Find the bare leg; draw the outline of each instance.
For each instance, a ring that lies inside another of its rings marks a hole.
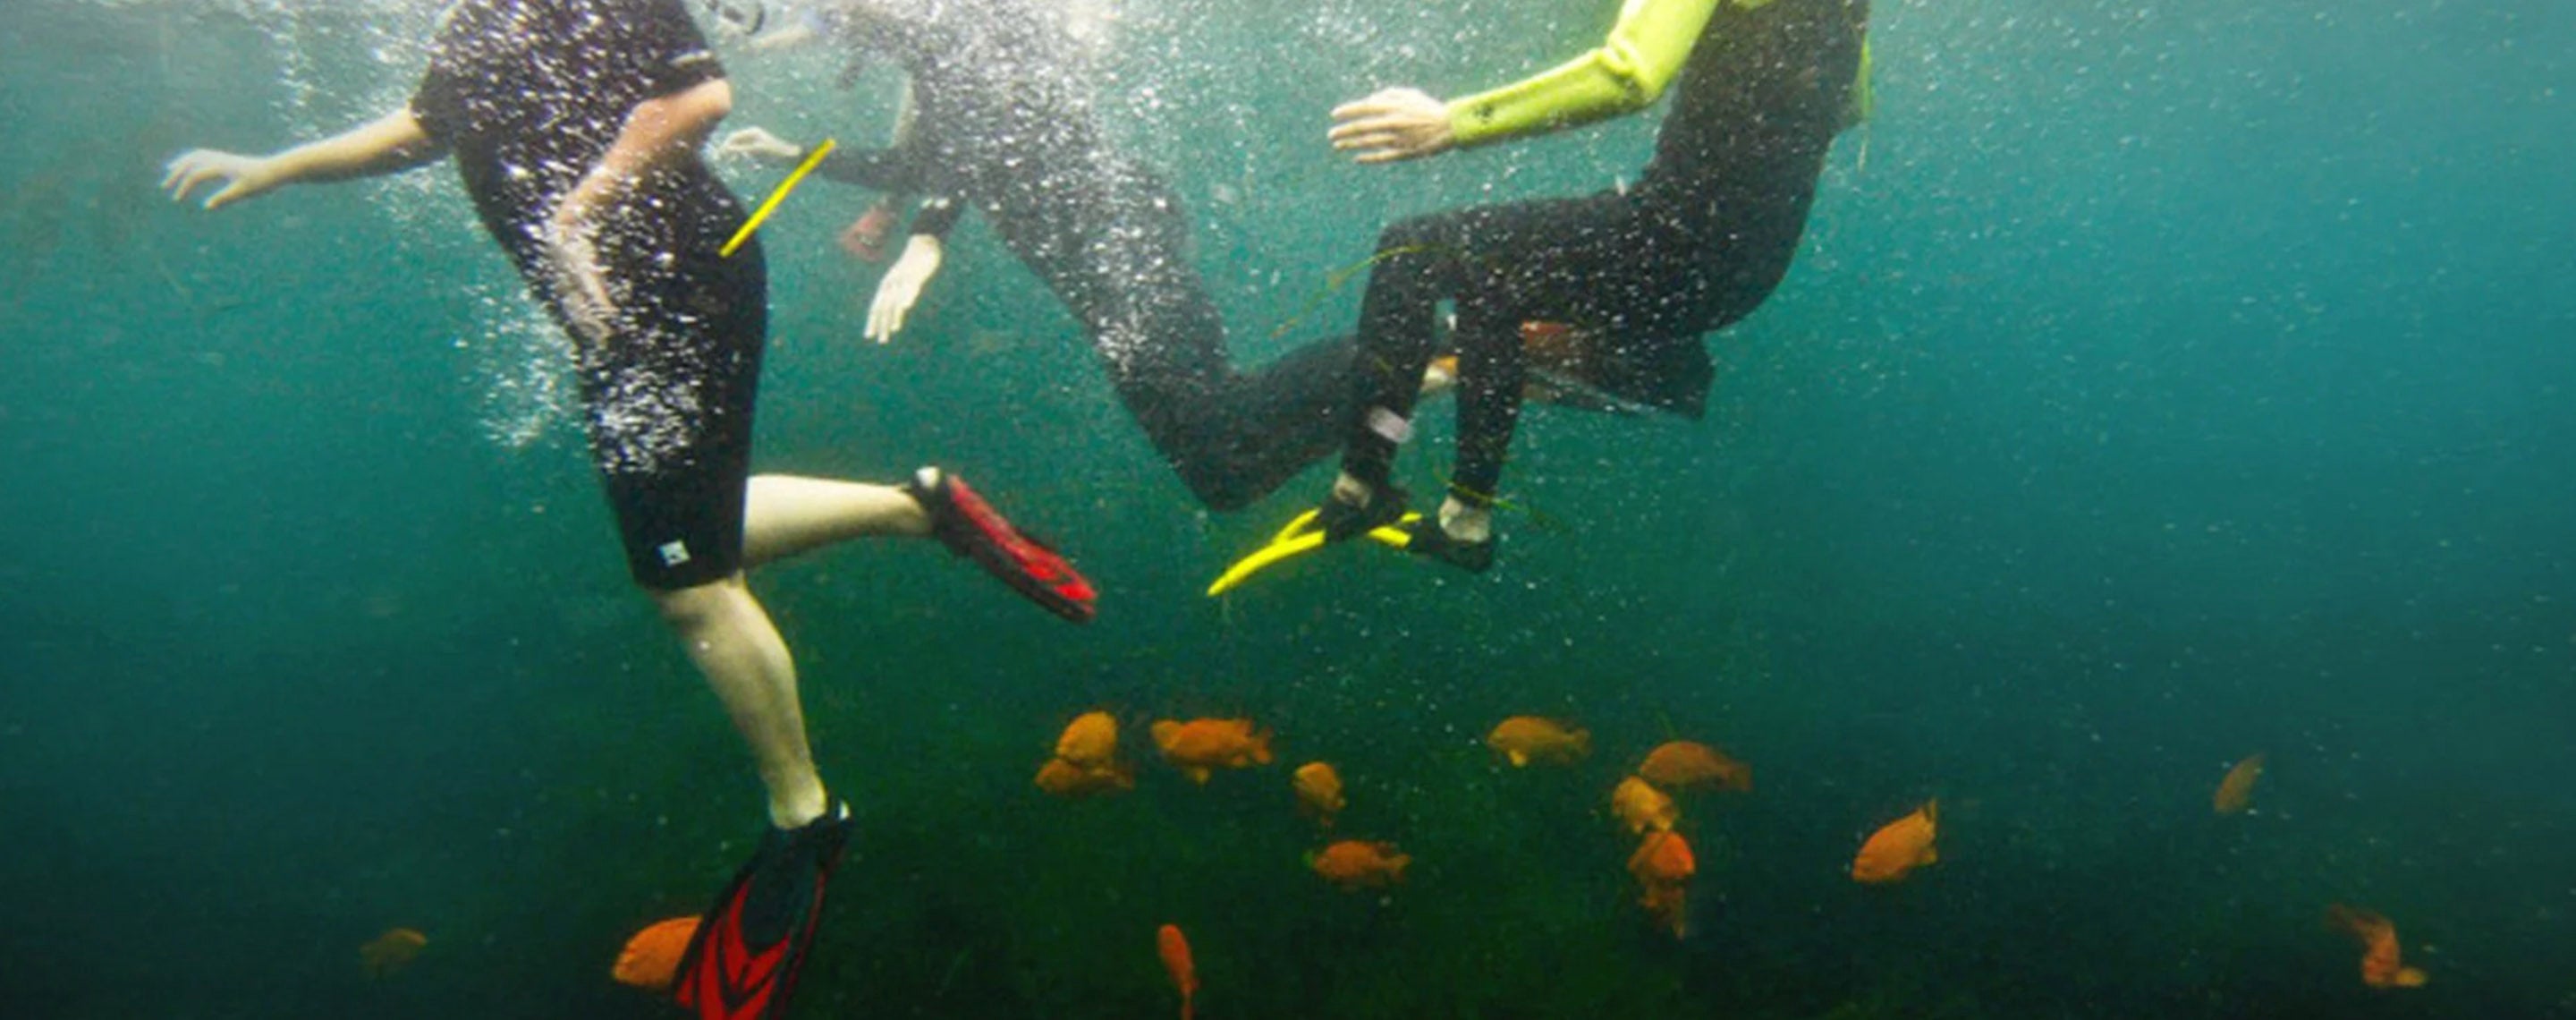
[[[897,487],[786,475],[760,475],[749,479],[744,535],[746,562],[756,566],[846,540],[871,536],[928,537],[933,523],[920,504]]]
[[[729,578],[686,589],[652,593],[667,624],[673,629],[749,744],[769,797],[772,822],[782,828],[798,828],[823,814],[826,803],[825,789],[812,761],[799,704],[795,669],[789,650],[739,573]]]

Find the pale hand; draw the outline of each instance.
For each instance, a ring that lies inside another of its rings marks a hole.
[[[718,156],[745,156],[767,162],[787,163],[796,161],[805,155],[804,149],[762,128],[752,127],[734,132],[723,139],[716,148]]]
[[[546,239],[546,252],[558,294],[573,328],[580,338],[595,345],[608,341],[616,309],[597,252],[590,225],[584,218],[561,211],[549,221]]]
[[[1337,107],[1331,112],[1336,123],[1327,136],[1335,150],[1353,152],[1360,163],[1381,163],[1432,156],[1453,149],[1456,144],[1445,103],[1417,89],[1395,87]]]
[[[902,254],[881,279],[871,306],[865,336],[880,345],[889,342],[903,327],[908,314],[929,281],[939,269],[943,258],[943,245],[939,238],[924,233],[910,237]]]
[[[284,182],[275,160],[206,149],[199,149],[183,153],[168,164],[161,186],[170,193],[174,201],[184,200],[201,185],[219,182],[223,185],[204,198],[203,208],[210,210],[266,193]]]

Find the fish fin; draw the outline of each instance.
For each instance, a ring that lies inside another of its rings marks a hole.
[[[1927,800],[1921,809],[1926,821],[1937,828],[1938,822],[1938,797]]]
[[[1578,728],[1572,732],[1572,740],[1578,756],[1588,756],[1591,749],[1591,736],[1588,730]]]
[[[1255,733],[1253,739],[1253,757],[1257,764],[1266,765],[1275,761],[1271,745],[1273,732],[1265,727]]]
[[[1517,750],[1506,751],[1506,756],[1511,765],[1516,768],[1525,767],[1529,762],[1529,756],[1523,751]]]
[[[2394,976],[2392,982],[2395,987],[2409,988],[2424,986],[2430,978],[2423,970],[2411,966],[2402,967]]]
[[[1918,861],[1919,865],[1929,865],[1938,863],[1939,857],[1936,845],[1927,844],[1924,849]]]
[[[1195,784],[1204,785],[1211,780],[1211,770],[1205,767],[1189,766],[1182,769],[1183,774]]]

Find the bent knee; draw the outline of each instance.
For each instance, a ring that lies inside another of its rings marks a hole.
[[[1247,483],[1239,473],[1221,465],[1175,462],[1174,466],[1184,485],[1201,504],[1211,510],[1225,512],[1243,509],[1266,493],[1257,486]]]
[[[1416,249],[1441,243],[1448,238],[1447,219],[1435,216],[1416,216],[1397,221],[1382,230],[1378,240],[1377,253],[1378,258],[1388,258],[1410,253],[1407,249]]]
[[[675,629],[688,630],[701,626],[725,614],[728,608],[744,591],[739,574],[733,576],[683,588],[669,589],[643,588],[644,592],[654,603],[664,622]]]

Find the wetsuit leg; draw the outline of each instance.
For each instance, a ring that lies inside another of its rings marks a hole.
[[[1489,495],[1516,412],[1524,370],[1518,330],[1521,321],[1544,318],[1622,333],[1648,328],[1635,310],[1662,307],[1646,298],[1663,285],[1646,270],[1666,261],[1653,256],[1665,242],[1628,197],[1609,192],[1584,198],[1471,207],[1402,220],[1382,233],[1360,321],[1357,379],[1360,413],[1349,433],[1343,469],[1371,485],[1384,484],[1398,445],[1384,416],[1408,420],[1436,340],[1433,322],[1439,300],[1455,298],[1460,316],[1457,341],[1461,360],[1461,474],[1478,476]]]
[[[1493,503],[1523,403],[1526,358],[1518,330],[1523,317],[1501,302],[1487,297],[1473,297],[1459,302],[1456,332],[1460,361],[1457,414],[1458,434],[1456,457],[1448,492],[1469,506],[1484,507]]]
[[[1211,372],[1181,368],[1161,378],[1130,376],[1120,391],[1152,440],[1197,499],[1214,510],[1235,510],[1261,498],[1336,448],[1348,429],[1354,344],[1346,337],[1314,341],[1250,372],[1238,372],[1221,363]]]
[[[1273,489],[1337,444],[1348,420],[1350,344],[1334,340],[1311,345],[1253,372],[1239,373],[1231,365],[1223,322],[1190,256],[1187,219],[1176,195],[1141,169],[1112,167],[1050,188],[1010,188],[993,218],[1004,241],[1050,288],[1082,324],[1125,406],[1196,497],[1214,509],[1237,509]]]
[[[1387,486],[1398,444],[1405,438],[1424,372],[1435,353],[1434,319],[1441,299],[1467,292],[1476,274],[1473,219],[1481,209],[1423,215],[1400,221],[1382,232],[1361,309],[1353,381],[1361,417],[1352,423],[1341,469],[1377,489]]]

